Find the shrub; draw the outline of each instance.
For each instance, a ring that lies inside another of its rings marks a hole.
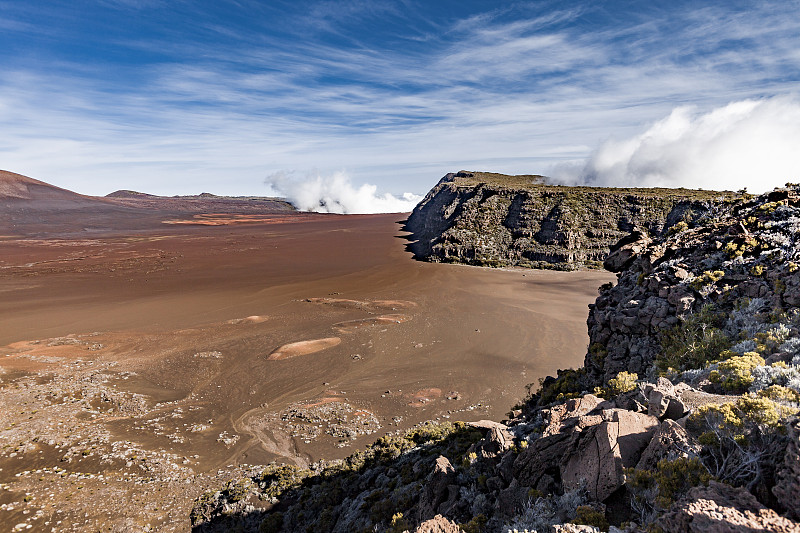
[[[283,513],[278,512],[267,515],[262,521],[259,527],[259,533],[278,533],[282,530],[283,526]]]
[[[691,283],[692,287],[699,290],[705,286],[710,284],[715,283],[724,278],[725,272],[720,270],[715,271],[706,271],[702,274],[694,279]]]
[[[274,499],[279,497],[287,490],[298,487],[306,477],[311,475],[310,471],[301,469],[293,465],[270,465],[261,472],[261,475],[256,480],[260,487],[263,495],[270,499]]]
[[[616,377],[609,380],[609,384],[610,392],[615,395],[631,391],[635,389],[637,385],[638,375],[635,373],[630,373],[626,371],[623,371],[618,373]]]
[[[472,518],[469,522],[459,524],[459,527],[466,533],[481,533],[484,529],[485,526],[488,521],[487,517],[482,514],[478,514]]]
[[[769,399],[777,403],[786,403],[794,405],[800,403],[800,393],[790,388],[778,385],[772,385],[762,390],[758,391],[758,396]]]
[[[732,344],[729,338],[720,329],[724,322],[724,316],[715,312],[713,306],[708,304],[697,312],[687,317],[683,322],[662,333],[660,341],[663,349],[656,360],[657,367],[662,373],[672,369],[684,371],[689,369],[704,368],[709,361],[717,360],[721,352],[729,348]]]
[[[688,228],[688,224],[684,221],[679,221],[671,227],[669,229],[668,233],[669,235],[673,235],[687,230]]]
[[[595,527],[603,531],[608,531],[609,528],[609,524],[604,513],[588,505],[581,505],[576,510],[576,518],[570,522],[577,525],[586,525]]]
[[[755,352],[748,352],[741,356],[735,356],[723,361],[718,364],[718,369],[711,372],[708,378],[713,382],[720,383],[723,388],[729,391],[738,392],[743,392],[753,383],[754,379],[752,373],[753,369],[759,366],[763,366],[765,363],[764,359]]]
[[[790,410],[777,404],[768,398],[751,395],[746,395],[731,403],[703,405],[690,415],[687,427],[694,432],[700,432],[699,441],[704,445],[703,452],[704,462],[711,474],[723,481],[735,485],[745,485],[749,490],[764,479],[765,465],[773,464],[777,460],[775,456],[783,453],[779,446],[775,445],[784,430],[781,419],[791,413]]]
[[[681,496],[687,492],[690,488],[707,484],[711,477],[710,473],[700,460],[696,457],[688,458],[681,457],[673,460],[662,459],[658,463],[655,470],[651,471],[631,468],[626,470],[626,483],[632,495],[632,507],[644,523],[651,522],[660,511],[666,510]]]
[[[405,519],[402,512],[398,512],[392,516],[387,533],[401,533],[411,528],[411,524]]]
[[[585,388],[584,381],[586,376],[586,372],[584,368],[575,369],[558,370],[556,378],[549,377],[540,381],[540,388],[536,396],[538,396],[538,405],[547,405],[556,401],[564,399],[577,397]]]

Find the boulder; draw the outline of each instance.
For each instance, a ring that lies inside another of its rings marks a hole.
[[[439,505],[448,499],[449,493],[448,486],[452,484],[456,481],[456,474],[453,467],[447,458],[443,456],[439,456],[436,460],[433,471],[429,474],[424,488],[420,497],[418,509],[418,519],[421,521],[434,516]]]
[[[650,442],[643,452],[635,468],[646,470],[654,470],[661,459],[672,460],[682,457],[698,456],[701,448],[680,424],[668,419],[661,423]]]
[[[564,491],[585,488],[591,500],[603,501],[624,484],[624,468],[635,466],[638,462],[642,452],[646,448],[659,424],[656,418],[648,415],[617,409],[604,411],[604,421],[595,426],[574,434],[569,447],[565,452],[560,473]]]
[[[518,514],[522,506],[528,499],[527,493],[528,491],[527,487],[522,487],[515,478],[508,487],[499,493],[496,504],[502,516],[511,517]]]
[[[776,484],[772,491],[778,500],[788,511],[788,515],[796,519],[800,519],[800,418],[794,417],[787,425],[789,443],[786,450],[783,463],[778,469]]]
[[[549,411],[549,421],[543,432],[543,436],[549,436],[560,432],[566,427],[574,426],[578,419],[576,418],[587,414],[604,402],[604,400],[591,394],[587,394],[580,398],[571,399],[561,404],[552,407]]]
[[[447,519],[441,515],[436,515],[435,517],[425,521],[418,526],[414,531],[414,533],[462,533],[463,531],[457,524]]]
[[[488,434],[482,439],[470,447],[469,451],[475,453],[479,458],[488,459],[493,459],[502,454],[514,446],[513,435],[505,426],[499,425],[490,429]]]
[[[685,404],[675,395],[666,394],[660,390],[656,389],[651,392],[648,398],[648,414],[661,419],[669,418],[667,419],[677,420],[683,417],[687,410]]]
[[[536,487],[543,475],[558,476],[560,465],[567,445],[570,441],[571,433],[559,433],[547,437],[543,437],[535,441],[519,454],[514,461],[512,469],[512,475],[521,485],[529,487]],[[501,467],[505,462],[505,458],[501,462]],[[503,469],[500,474],[503,475]]]
[[[676,503],[656,521],[655,525],[666,533],[714,533],[759,532],[800,533],[800,524],[783,517],[760,503],[746,490],[711,481],[707,487],[695,487],[689,490],[687,496]]]
[[[624,237],[610,248],[610,252],[604,261],[603,265],[605,269],[614,272],[620,272],[628,268],[639,255],[652,243],[652,239],[649,237],[646,229],[635,227],[630,234]]]

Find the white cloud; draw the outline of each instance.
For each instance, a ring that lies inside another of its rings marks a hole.
[[[423,197],[410,193],[403,193],[399,198],[389,193],[377,194],[377,185],[365,184],[357,187],[353,185],[348,175],[340,171],[329,176],[313,175],[299,176],[295,173],[277,172],[266,179],[267,185],[279,195],[283,196],[300,210],[324,213],[355,214],[382,213],[398,213],[411,211]]]
[[[555,166],[550,173],[561,182],[614,186],[678,187],[735,190],[746,187],[755,192],[761,192],[789,181],[800,181],[800,99],[785,96],[767,99],[738,101],[703,113],[692,107],[677,107],[664,119],[653,124],[642,133],[625,139],[605,141],[583,164]]]

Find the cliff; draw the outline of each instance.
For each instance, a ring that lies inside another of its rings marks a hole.
[[[502,422],[426,424],[404,434],[389,435],[343,461],[319,464],[308,470],[274,464],[198,498],[191,517],[198,531],[375,531],[428,533],[439,532],[644,532],[800,531],[800,418],[800,240],[800,185],[753,198],[714,205],[691,225],[679,222],[657,239],[636,230],[617,243],[604,265],[619,274],[617,283],[603,286],[587,320],[591,343],[583,368],[559,371],[557,377],[549,377]]]
[[[571,269],[583,266],[598,267],[608,253],[611,245],[638,226],[657,236],[679,221],[692,222],[707,212],[711,205],[734,195],[727,193],[678,189],[608,188],[549,186],[543,176],[509,176],[500,174],[462,171],[448,174],[427,194],[410,215],[405,228],[413,234],[410,249],[418,258],[436,262],[454,262],[485,266],[512,266]]]

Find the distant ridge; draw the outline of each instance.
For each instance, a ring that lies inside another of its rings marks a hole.
[[[118,190],[113,192],[106,195],[105,198],[153,198],[157,196],[150,194],[131,190]]]
[[[53,200],[63,199],[68,200],[88,200],[94,198],[86,196],[19,174],[4,170],[0,170],[0,201],[26,200],[30,201]]]
[[[198,195],[165,197],[123,189],[102,197],[83,195],[19,174],[8,171],[0,171],[0,236],[69,236],[95,234],[123,233],[164,227],[165,223],[211,214],[270,216],[297,212],[289,203],[279,199],[260,197],[224,197],[205,192]]]

